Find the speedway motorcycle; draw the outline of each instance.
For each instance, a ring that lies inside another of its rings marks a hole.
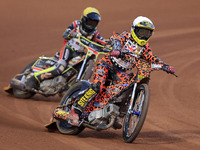
[[[70,114],[71,108],[74,102],[76,97],[82,93],[90,88],[91,84],[86,81],[82,81],[75,84],[68,90],[62,99],[59,106],[56,108],[60,108],[55,110],[53,118],[57,120],[46,125],[46,128],[49,130],[55,129],[56,126],[60,133],[70,135],[75,135],[80,133],[86,128],[97,130],[105,130],[114,127],[115,121],[120,115],[123,119],[123,138],[126,143],[130,143],[134,141],[142,128],[144,122],[146,117],[149,104],[150,96],[149,82],[150,78],[150,73],[155,70],[162,70],[177,76],[171,72],[167,71],[165,64],[157,63],[151,63],[141,59],[134,58],[132,62],[134,63],[137,69],[136,74],[130,73],[129,75],[131,78],[128,83],[124,83],[113,86],[115,87],[109,86],[115,84],[111,81],[107,81],[107,92],[110,97],[101,98],[97,98],[98,94],[91,100],[83,110],[83,112],[80,117],[79,126],[77,127],[73,126],[69,124],[70,120]],[[113,87],[110,89],[108,88]]]
[[[80,80],[89,80],[93,72],[94,65],[97,59],[99,54],[106,54],[106,52],[103,46],[91,41],[84,37],[80,35],[78,38],[73,38],[67,42],[67,46],[74,50],[78,50],[79,52],[83,52],[82,55],[77,56],[68,61],[68,65],[61,75],[58,76],[53,78],[47,79],[43,81],[39,84],[37,88],[32,89],[32,91],[28,91],[25,84],[27,77],[35,72],[41,71],[44,69],[51,67],[58,62],[59,54],[58,52],[54,57],[47,57],[43,56],[36,60],[31,63],[24,68],[21,73],[16,75],[12,80],[11,78],[10,84],[9,86],[4,88],[5,91],[13,95],[18,98],[22,98],[26,99],[31,97],[38,93],[44,96],[52,96],[57,94],[63,97],[63,93],[68,90],[67,89]]]

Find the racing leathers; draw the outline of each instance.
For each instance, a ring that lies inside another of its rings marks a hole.
[[[131,69],[135,66],[131,62],[131,61],[134,57],[139,59],[143,59],[148,61],[151,62],[163,63],[158,57],[153,55],[148,43],[147,44],[143,46],[139,46],[133,39],[131,35],[131,33],[124,31],[123,33],[119,35],[115,35],[110,38],[112,45],[113,51],[110,52],[101,59],[98,63],[95,68],[94,76],[94,80],[92,81],[91,88],[85,91],[85,93],[81,96],[77,98],[75,103],[73,105],[71,113],[72,117],[72,119],[74,115],[74,120],[72,124],[73,125],[78,125],[77,114],[80,116],[83,111],[83,108],[90,110],[93,108],[87,108],[88,106],[87,105],[91,99],[95,96],[95,101],[103,105],[106,105],[108,101],[111,97],[114,97],[116,93],[115,92],[116,87],[122,83],[124,84],[129,83],[130,77],[128,73],[127,74],[127,70]],[[112,80],[115,84],[107,86],[106,84],[108,80]],[[131,55],[123,55],[123,52],[126,53],[128,52]],[[88,97],[86,102],[84,97]]]
[[[33,76],[28,79],[26,83],[27,86],[26,87],[31,90],[34,85],[34,82],[38,81],[38,83],[39,83],[46,78],[48,78],[60,75],[65,69],[68,63],[68,60],[74,57],[79,55],[80,53],[84,53],[72,49],[69,47],[67,43],[75,36],[80,35],[82,35],[80,29],[81,23],[80,21],[76,20],[66,29],[66,30],[63,35],[64,40],[62,49],[61,50],[58,58],[59,58],[58,62],[53,66],[47,69],[37,72],[35,72]],[[97,30],[93,30],[95,31],[89,34],[91,35],[83,35],[84,36],[88,39],[102,45],[105,45],[106,43],[105,39],[102,37],[101,36]]]

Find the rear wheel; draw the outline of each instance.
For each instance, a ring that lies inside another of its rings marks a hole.
[[[149,88],[147,84],[142,84],[138,86],[136,91],[134,103],[133,108],[131,111],[132,112],[127,112],[124,120],[123,133],[123,138],[126,143],[130,143],[134,141],[142,128],[143,124],[145,120],[148,109],[149,103],[149,99],[150,95]]]
[[[13,88],[13,95],[18,98],[26,99],[30,98],[36,94],[34,92],[24,91],[19,89]],[[23,69],[21,73],[23,73],[29,70],[30,68],[31,70],[32,65],[36,62],[34,61],[32,62]],[[19,80],[21,80],[22,76],[20,76],[16,78]]]
[[[77,96],[81,89],[82,85],[81,83],[77,83],[73,85],[66,93],[62,99],[60,103],[61,107],[63,105],[67,105],[64,107],[61,108],[67,111],[70,111],[71,107],[71,106],[70,102],[71,104],[72,97],[77,97]],[[76,135],[83,131],[85,127],[82,126],[78,127],[73,126],[67,123],[60,120],[57,120],[56,123],[58,129],[60,133],[70,135]]]

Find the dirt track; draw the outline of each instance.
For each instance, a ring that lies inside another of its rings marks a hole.
[[[192,0],[188,1],[184,0],[145,0],[141,1],[127,0],[110,0],[108,5],[106,0],[97,1],[87,0],[82,1],[78,0],[61,0],[57,1],[51,0],[46,1],[38,0],[31,1],[23,0],[2,0],[0,6],[0,49],[1,53],[0,58],[0,72],[1,76],[0,81],[0,150],[53,150],[66,149],[71,150],[80,149],[84,150],[88,149],[97,150],[103,149],[116,150],[126,149],[143,150],[161,150],[195,150],[200,149],[200,85],[199,75],[200,73],[200,15],[200,0]],[[125,30],[129,31],[132,23],[133,19],[139,15],[147,16],[154,22],[156,29],[154,36],[151,39],[150,44],[154,53],[167,63],[175,67],[179,77],[176,78],[161,71],[152,73],[151,88],[151,100],[147,118],[141,132],[133,144],[124,144],[121,130],[110,130],[98,132],[91,130],[84,130],[79,136],[70,136],[62,135],[58,133],[49,133],[43,126],[48,122],[51,113],[60,100],[58,97],[53,97],[47,98],[37,95],[29,100],[23,100],[14,98],[3,91],[3,87],[7,86],[10,80],[14,75],[22,70],[27,64],[41,55],[52,56],[55,52],[60,50],[63,41],[62,36],[64,31],[73,20],[79,19],[83,9],[89,6],[93,6],[99,9],[103,19],[99,25],[98,29],[103,37],[107,38],[115,31],[120,33]]]

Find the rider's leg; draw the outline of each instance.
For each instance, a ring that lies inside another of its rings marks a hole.
[[[115,85],[110,86],[107,88],[112,90],[110,91],[114,91],[111,89],[121,88],[117,86],[115,86],[118,85],[129,85],[130,76],[125,72],[121,71],[116,73],[116,79],[115,77],[116,81],[114,82],[116,82],[116,85]],[[113,125],[113,128],[116,129],[121,129],[123,124],[123,120],[124,114],[123,116],[121,112],[120,115],[116,117],[115,121]],[[115,93],[110,92],[112,93],[109,94],[113,97],[115,96]],[[121,89],[126,87],[124,86],[123,88],[122,86]]]
[[[59,60],[55,65],[47,69],[41,70],[43,71],[36,72],[32,75],[30,75],[27,79],[25,83],[26,87],[29,90],[33,90],[31,89],[37,87],[37,83],[38,84],[45,79],[57,76],[61,74],[63,72],[67,65],[68,59],[72,57],[72,52],[70,48],[66,46],[62,48],[60,53]]]
[[[31,90],[31,89],[36,87],[36,85],[40,83],[42,81],[46,79],[60,75],[64,70],[66,68],[67,64],[65,60],[59,60],[55,65],[47,69],[41,70],[43,71],[36,72],[32,75],[30,75],[27,79],[25,83],[26,84],[26,88],[29,90]]]
[[[100,62],[96,66],[94,74],[94,79],[91,85],[92,85],[91,88],[88,89],[82,94],[78,97],[73,105],[71,113],[72,118],[77,118],[72,121],[74,122],[78,122],[79,118],[82,113],[83,110],[88,103],[92,99],[99,93],[106,90],[106,88],[105,84],[108,74],[108,67]],[[78,115],[78,119],[77,117]],[[74,123],[73,125],[75,125]],[[76,125],[78,125],[77,123]]]
[[[92,89],[94,88],[90,88],[88,89],[82,94],[80,94],[84,96],[81,97],[81,96],[76,99],[74,104],[73,105],[71,109],[70,115],[67,114],[70,113],[62,109],[58,108],[57,107],[53,113],[54,118],[59,119],[61,119],[68,122],[69,123],[74,126],[79,126],[79,120],[80,116],[82,113],[83,109],[91,99],[95,96],[96,96],[97,92]]]

